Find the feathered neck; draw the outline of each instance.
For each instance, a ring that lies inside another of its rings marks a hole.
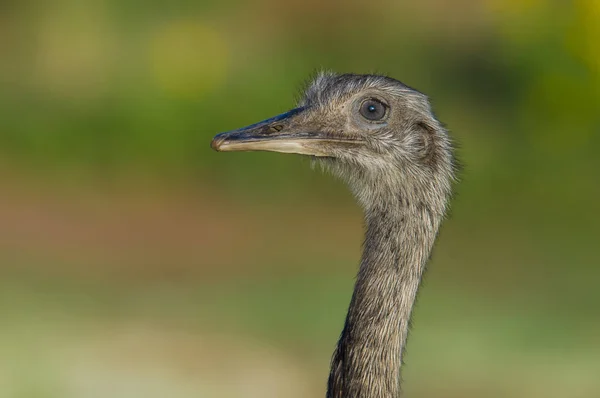
[[[444,214],[446,200],[426,201],[427,196],[420,197],[415,195],[411,197],[385,190],[381,192],[362,193],[370,197],[358,199],[365,205],[365,217],[366,231],[363,254],[344,328],[333,356],[327,394],[327,398],[394,398],[400,395],[400,373],[403,352],[408,333],[412,310],[423,273]]]

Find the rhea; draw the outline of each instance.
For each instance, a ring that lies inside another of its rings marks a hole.
[[[440,226],[447,209],[455,174],[452,142],[446,130],[433,114],[428,98],[423,94],[394,79],[385,76],[321,73],[307,87],[297,107],[285,113],[252,125],[215,136],[211,145],[216,151],[269,151],[298,154],[311,157],[325,169],[346,181],[364,211],[365,227],[364,249],[344,327],[332,358],[327,390],[327,398],[395,398],[401,394],[400,374],[413,306],[421,280]]]

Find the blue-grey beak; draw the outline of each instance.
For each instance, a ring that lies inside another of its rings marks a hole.
[[[216,135],[211,142],[211,147],[217,151],[270,151],[284,153],[291,153],[323,157],[331,156],[330,145],[341,142],[348,143],[353,141],[340,136],[336,137],[322,130],[317,123],[311,123],[310,109],[301,107],[249,126]]]

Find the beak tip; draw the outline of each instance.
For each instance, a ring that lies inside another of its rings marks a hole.
[[[221,151],[221,149],[220,149],[223,142],[224,141],[223,138],[217,136],[213,138],[210,145],[213,150],[217,151]]]

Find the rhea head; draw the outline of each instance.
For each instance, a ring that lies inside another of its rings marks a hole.
[[[268,151],[306,155],[348,182],[361,204],[366,208],[375,201],[400,199],[408,201],[412,198],[422,202],[436,202],[435,211],[443,213],[453,174],[452,146],[448,134],[433,114],[427,96],[396,80],[385,76],[321,73],[309,84],[296,108],[282,114],[249,126],[217,135],[210,146],[217,151]]]

